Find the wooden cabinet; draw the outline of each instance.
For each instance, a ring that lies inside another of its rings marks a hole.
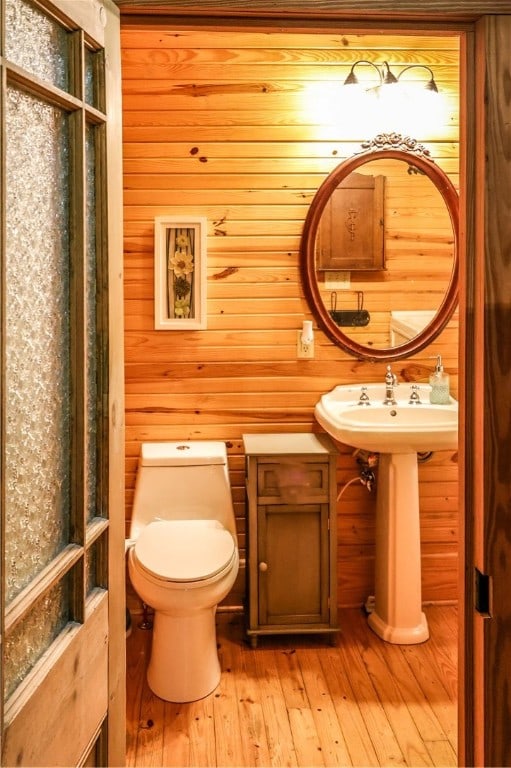
[[[367,270],[385,270],[384,223],[384,200],[385,180],[383,176],[372,176],[353,172],[343,180],[333,192],[324,209],[318,228],[317,250],[318,270],[339,270],[344,271]]]
[[[247,633],[254,648],[259,635],[291,633],[333,633],[337,632],[336,575],[336,450],[328,435],[302,434],[244,434],[243,438],[246,457],[246,481],[248,505],[248,610]]]

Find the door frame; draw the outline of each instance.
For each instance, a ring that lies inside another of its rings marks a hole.
[[[511,13],[483,17],[475,24],[473,87],[469,92],[472,135],[468,135],[468,154],[465,210],[466,266],[462,288],[465,323],[462,362],[463,402],[462,493],[465,515],[464,564],[460,576],[464,592],[459,659],[460,677],[460,765],[503,766],[511,763],[511,740],[509,736],[509,720],[511,716],[511,612],[509,608],[509,584],[511,580],[511,546],[509,542],[509,515],[511,476],[509,457],[509,427],[511,416],[511,368],[508,351],[511,343],[509,286],[511,277],[509,250],[511,243],[511,219],[509,209],[511,197],[511,160],[505,128],[511,123],[511,106],[508,93],[509,62],[508,43],[511,36]]]
[[[108,430],[109,438],[109,499],[110,523],[108,564],[109,594],[108,707],[107,766],[123,766],[125,762],[126,740],[126,591],[125,568],[125,419],[124,374],[124,298],[123,207],[122,94],[120,31],[120,13],[113,0],[102,0],[109,14],[105,30],[106,63],[105,68],[108,119],[106,141],[108,242],[109,374]],[[77,0],[65,0],[75,6]]]
[[[315,0],[297,0],[292,9],[278,8],[278,23],[297,28],[314,22],[364,26],[377,22],[384,31],[401,24],[426,30],[442,26],[466,31],[466,68],[463,74],[463,116],[460,143],[463,153],[460,215],[460,435],[460,531],[464,544],[460,545],[459,731],[459,765],[510,765],[511,742],[505,731],[511,715],[511,703],[503,697],[504,686],[511,690],[511,618],[505,606],[505,584],[511,581],[511,546],[504,534],[504,518],[509,505],[511,472],[505,431],[500,440],[495,437],[510,423],[511,395],[511,371],[507,351],[511,338],[511,323],[501,296],[510,277],[505,258],[511,240],[508,202],[511,198],[511,159],[504,144],[504,126],[511,124],[511,105],[506,98],[505,73],[510,71],[506,42],[511,38],[511,12],[507,0],[468,0],[454,3],[447,0],[424,0],[419,11],[413,0],[395,0],[389,12],[388,3],[371,0],[330,0],[327,12],[318,10]],[[226,0],[216,7],[208,0],[116,0],[124,17],[154,13],[172,19],[172,23],[200,24],[209,16],[257,25],[258,19],[275,26],[276,4],[265,0]],[[491,584],[490,609],[484,616],[475,611],[475,570],[476,566]]]

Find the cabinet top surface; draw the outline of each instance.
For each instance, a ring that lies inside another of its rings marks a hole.
[[[328,454],[337,453],[335,446],[326,434],[300,433],[274,433],[270,434],[242,434],[246,454],[257,455],[280,454],[284,455],[295,454]]]

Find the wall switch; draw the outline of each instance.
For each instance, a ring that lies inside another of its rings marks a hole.
[[[302,340],[302,330],[297,330],[297,359],[314,359],[314,339],[311,343],[304,344]]]

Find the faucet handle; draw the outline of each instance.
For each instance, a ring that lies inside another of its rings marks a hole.
[[[371,405],[368,394],[367,393],[367,386],[362,386],[360,395],[358,405],[364,405],[369,406]]]
[[[409,400],[409,404],[415,404],[420,405],[421,403],[419,392],[419,388],[417,384],[413,384],[412,386],[411,384],[411,392]]]

